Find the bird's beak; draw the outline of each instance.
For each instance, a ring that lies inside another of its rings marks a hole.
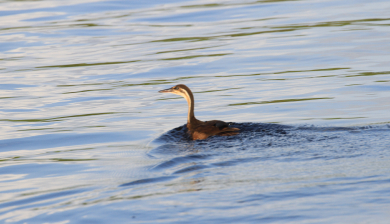
[[[160,89],[159,93],[167,93],[172,92],[172,88],[167,89],[161,90]]]

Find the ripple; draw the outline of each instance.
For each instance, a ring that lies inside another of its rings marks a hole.
[[[143,184],[156,183],[164,181],[168,181],[173,179],[176,177],[172,176],[165,176],[167,177],[162,177],[152,178],[142,179],[134,181],[120,185],[119,187],[123,187],[136,185]]]
[[[388,221],[389,187],[389,62],[389,2],[384,0],[368,1],[221,0],[117,1],[76,0],[64,1],[42,0],[38,1],[2,1],[0,17],[0,69],[3,75],[0,81],[0,190],[1,222],[10,223],[156,223],[254,223],[263,222],[292,223],[339,223],[384,222]],[[200,141],[188,140],[185,124],[187,105],[183,98],[161,95],[156,91],[179,83],[187,84],[195,92],[197,117],[203,120],[223,119],[242,130],[237,136],[216,136]]]

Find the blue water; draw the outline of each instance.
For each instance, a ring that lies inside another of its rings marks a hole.
[[[390,67],[389,63],[390,5],[389,1],[240,1],[236,0],[194,1],[99,1],[95,0],[61,1],[52,0],[32,1],[0,1],[0,223],[279,223],[389,223],[390,217]],[[242,130],[237,136],[216,136],[200,141],[190,141],[186,135],[187,103],[182,97],[157,92],[180,83],[185,84],[193,90],[196,101],[195,113],[199,120],[221,119]]]

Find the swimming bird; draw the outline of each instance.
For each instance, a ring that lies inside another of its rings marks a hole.
[[[188,112],[187,123],[188,133],[192,140],[202,140],[207,138],[210,136],[218,135],[223,136],[229,136],[238,134],[239,128],[230,127],[228,123],[218,120],[205,121],[201,121],[195,118],[194,111],[194,97],[192,92],[187,86],[183,84],[179,84],[168,89],[160,90],[159,93],[171,93],[182,96],[187,100],[188,106]]]

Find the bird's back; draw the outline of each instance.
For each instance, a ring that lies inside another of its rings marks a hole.
[[[188,129],[190,135],[193,140],[199,140],[208,138],[209,136],[218,135],[233,135],[237,134],[238,128],[235,128],[229,127],[229,123],[223,122],[225,121],[215,120],[210,120],[212,121],[201,122],[194,124],[191,125],[187,124]]]

